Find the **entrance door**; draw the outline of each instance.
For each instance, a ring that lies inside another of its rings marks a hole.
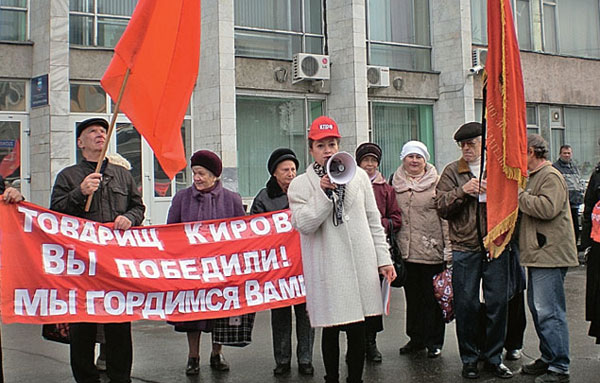
[[[0,174],[6,186],[10,186],[18,188],[26,198],[29,198],[30,185],[30,181],[28,153],[29,148],[28,137],[29,132],[28,125],[28,117],[25,115],[0,114]]]
[[[131,165],[131,172],[142,194],[146,208],[145,225],[157,225],[166,223],[167,215],[171,200],[177,191],[189,186],[189,170],[185,169],[178,173],[173,180],[169,180],[160,166],[148,144],[129,122],[117,122],[114,150],[128,160]],[[187,153],[192,145],[187,144],[191,135],[189,120],[185,120],[181,130]]]

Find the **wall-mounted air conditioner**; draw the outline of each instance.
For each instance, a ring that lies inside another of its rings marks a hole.
[[[389,78],[389,68],[380,66],[367,66],[367,74],[368,88],[389,87],[390,83]]]
[[[330,80],[330,63],[329,56],[303,53],[298,53],[293,56],[293,62],[292,67],[293,75],[292,82],[293,84],[304,80]]]

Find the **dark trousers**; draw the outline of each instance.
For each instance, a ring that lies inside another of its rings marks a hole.
[[[130,377],[132,364],[132,350],[131,323],[109,323],[104,325],[106,345],[106,355],[107,373],[111,383],[131,383]],[[94,363],[94,355],[96,339],[97,323],[72,323],[70,326],[70,358],[71,366],[75,380],[79,383],[100,383],[99,374]]]
[[[271,319],[274,355],[277,364],[290,364],[292,351],[292,306],[288,306],[271,310]],[[296,349],[297,359],[299,364],[307,364],[312,363],[312,358],[314,338],[314,328],[311,327],[306,308],[306,303],[293,306],[295,314],[296,326],[297,350]]]
[[[524,291],[521,291],[514,296],[508,303],[508,311],[507,332],[504,347],[507,351],[521,349],[523,348],[523,343],[524,333],[526,326],[526,319],[524,299]]]
[[[406,300],[406,332],[412,343],[425,346],[430,349],[438,348],[442,349],[445,333],[445,325],[441,309],[434,296],[433,289],[433,277],[444,270],[444,264],[422,264],[409,262],[405,262],[407,270],[407,276],[404,288]]]
[[[453,285],[457,335],[461,359],[463,363],[472,363],[477,361],[480,355],[491,364],[499,364],[502,360],[502,354],[506,333],[508,302],[508,255],[505,250],[498,258],[488,262],[480,252],[469,252],[453,251]],[[486,344],[480,351],[478,343],[478,323],[480,308],[479,294],[481,281],[483,281],[483,293],[486,305]]]
[[[575,241],[576,245],[579,238],[579,233],[580,235],[578,216],[579,218],[579,209],[577,208],[570,208],[573,222],[575,237]]]
[[[350,324],[323,328],[322,333],[322,353],[326,375],[324,380],[328,383],[335,383],[339,382],[339,359],[340,355],[339,340],[339,335],[341,331],[345,331],[347,338],[347,350],[346,357],[348,368],[348,374],[347,383],[361,383],[364,364],[365,352],[365,336],[366,330],[365,321]]]

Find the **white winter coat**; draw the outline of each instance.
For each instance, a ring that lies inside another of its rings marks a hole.
[[[292,224],[301,234],[302,257],[307,297],[307,308],[312,327],[326,327],[362,321],[367,316],[382,315],[382,302],[378,271],[378,267],[392,264],[383,228],[370,181],[364,170],[358,168],[355,176],[346,187],[344,202],[343,223],[336,227],[332,222],[333,205],[320,186],[320,177],[315,173],[311,163],[305,173],[295,178],[288,189],[289,202],[292,213]]]

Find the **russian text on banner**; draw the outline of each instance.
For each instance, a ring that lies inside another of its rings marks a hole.
[[[2,320],[6,323],[119,322],[142,319],[179,321],[233,316],[305,302],[305,291],[302,270],[299,234],[291,227],[289,210],[229,219],[156,226],[136,227],[126,231],[113,230],[111,224],[102,224],[50,211],[29,203],[9,205],[0,202],[0,236]]]

